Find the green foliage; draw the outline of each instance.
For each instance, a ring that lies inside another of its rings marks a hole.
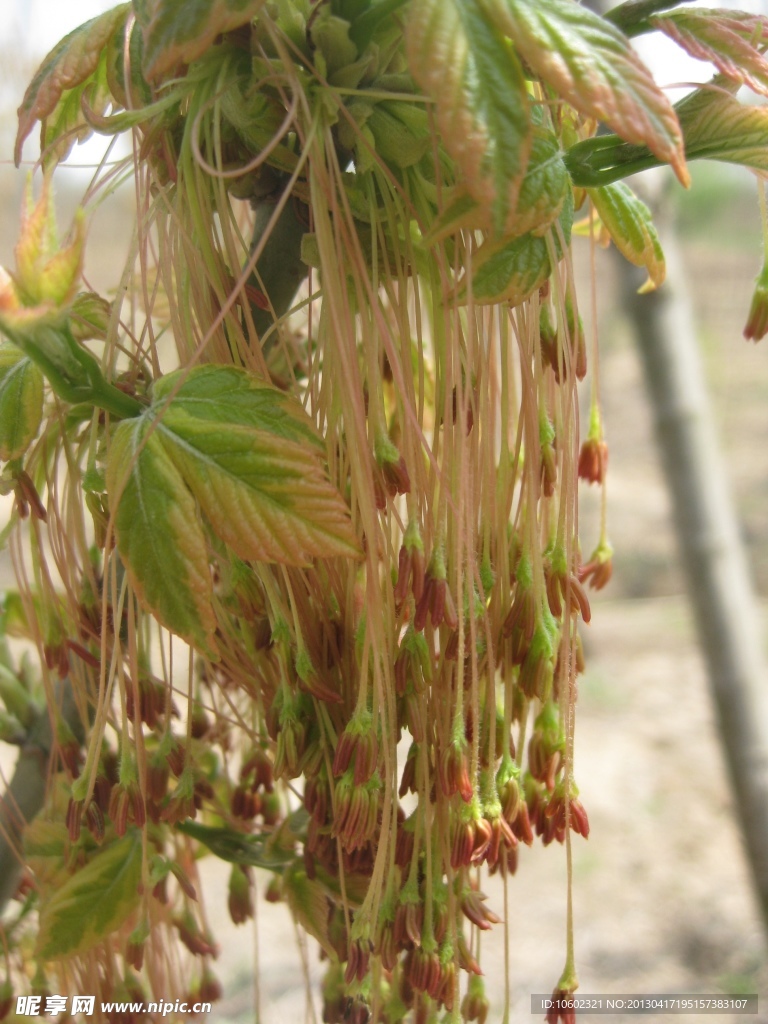
[[[543,0],[535,4],[528,0],[483,0],[483,6],[496,25],[510,37],[523,59],[555,92],[584,114],[605,122],[630,143],[645,143],[660,160],[671,163],[683,184],[687,181],[681,133],[672,107],[622,33],[603,19],[569,0]]]
[[[252,913],[253,868],[271,871],[270,891],[331,959],[323,1019],[371,1013],[376,1021],[487,1013],[471,931],[501,924],[476,888],[481,871],[514,874],[519,843],[560,843],[590,830],[572,775],[575,676],[584,668],[578,626],[592,616],[585,586],[604,587],[613,563],[604,520],[590,560],[578,532],[578,477],[602,486],[608,462],[594,366],[590,431],[579,453],[578,386],[589,364],[569,250],[572,230],[588,230],[662,283],[665,262],[649,211],[619,178],[663,162],[686,184],[688,159],[711,157],[766,171],[766,110],[734,99],[740,83],[768,93],[765,18],[680,8],[666,0],[627,3],[604,19],[572,0],[133,0],[75,30],[45,60],[22,100],[15,157],[38,120],[48,169],[91,131],[133,134],[140,218],[130,264],[113,301],[79,290],[86,220],[79,211],[69,245],[55,238],[48,176],[37,204],[27,203],[14,271],[0,274],[0,328],[13,344],[0,349],[0,457],[16,509],[2,539],[31,507],[34,527],[19,536],[19,588],[4,600],[3,628],[38,647],[48,691],[67,697],[50,708],[57,759],[39,770],[54,779],[45,816],[27,828],[26,856],[38,883],[10,931],[12,972],[28,978],[28,961],[70,960],[60,978],[91,977],[105,1001],[142,983],[162,997],[209,988],[214,943],[195,904],[194,858],[207,851],[236,865],[229,910],[237,924]],[[722,74],[672,108],[622,32],[663,31]],[[0,734],[22,742],[38,720],[36,673],[1,662]],[[753,338],[766,331],[764,272],[747,329]],[[571,934],[560,988],[577,985]],[[112,170],[102,171],[90,193],[106,194]],[[412,740],[405,765],[397,761],[400,737]],[[180,659],[170,633],[190,648]]]
[[[46,58],[28,86],[20,107],[14,156],[17,166],[21,159],[22,146],[37,121],[42,122],[41,150],[44,154],[49,146],[56,146],[56,154],[60,160],[66,156],[74,142],[90,133],[80,109],[80,102],[88,88],[90,108],[104,110],[111,100],[106,85],[107,74],[106,47],[109,41],[120,33],[131,6],[126,2],[85,23],[62,39]]]
[[[634,265],[646,267],[649,275],[645,290],[649,290],[662,284],[665,276],[665,263],[661,244],[652,221],[650,210],[623,182],[588,191],[603,226],[620,252]]]
[[[532,134],[525,82],[520,63],[475,2],[462,3],[457,0],[415,0],[409,29],[408,40],[415,77],[436,102],[438,123],[445,145],[458,166],[474,199],[492,208],[495,229],[502,232],[511,211],[515,209],[520,185],[532,144]]]
[[[768,17],[735,11],[683,9],[652,17],[650,23],[652,27],[665,33],[694,58],[710,62],[726,77],[742,85],[747,85],[759,94],[768,95],[768,64],[760,48],[768,42]]]
[[[171,631],[203,649],[211,649],[215,620],[212,608],[212,586],[205,536],[195,501],[161,441],[150,415],[121,423],[112,438],[109,451],[106,482],[111,504],[115,511],[115,530],[118,548],[134,589],[150,611]]]
[[[155,0],[135,0],[133,7],[143,38],[143,74],[150,82],[173,70],[180,64],[188,64],[207,51],[219,35],[249,23],[263,4],[263,0]]]
[[[139,884],[141,877],[141,844],[139,835],[135,832],[98,852],[89,862],[53,893],[41,911],[37,945],[38,954],[46,960],[70,957],[92,949],[122,925],[136,909],[140,899]]]
[[[0,348],[0,459],[8,461],[23,455],[38,432],[42,418],[43,404],[43,377],[37,366],[17,349],[3,344]]]

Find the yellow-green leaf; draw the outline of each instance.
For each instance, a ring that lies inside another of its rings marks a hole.
[[[41,908],[36,953],[44,960],[65,958],[86,952],[125,923],[140,901],[139,885],[141,878],[142,849],[138,834],[126,837],[98,853],[47,900]]]
[[[43,406],[43,377],[37,366],[18,349],[10,345],[0,345],[0,460],[7,461],[23,455],[37,434],[41,423]]]
[[[685,137],[686,153],[690,159],[701,158],[737,163],[763,171],[768,171],[768,107],[741,104],[728,90],[727,85],[735,91],[736,84],[727,83],[718,76],[713,83],[716,87],[698,89],[676,105]]]
[[[94,292],[82,292],[77,294],[70,310],[70,330],[76,341],[95,340],[105,341],[113,307],[111,303]]]
[[[529,99],[521,66],[501,34],[483,14],[475,0],[414,0],[406,37],[410,67],[414,78],[436,103],[437,121],[443,144],[458,166],[473,198],[490,209],[497,232],[503,232],[515,207],[532,142]]]
[[[66,132],[74,132],[63,142],[58,157],[62,158],[77,138],[90,134],[80,112],[80,101],[86,88],[94,82],[101,96],[90,95],[91,107],[103,106],[109,97],[106,91],[106,48],[112,36],[123,28],[131,5],[126,2],[85,23],[63,38],[45,58],[28,87],[18,111],[18,127],[14,155],[17,166],[20,162],[23,144],[37,121],[44,122],[41,150]]]
[[[656,289],[665,279],[665,262],[661,245],[648,208],[624,183],[619,182],[601,187],[587,190],[603,225],[618,249],[626,259],[635,265],[645,267],[649,275],[648,280],[640,290],[644,292]]]
[[[149,434],[152,418],[146,415],[120,424],[114,434],[109,449],[106,472],[107,493],[114,516],[117,546],[132,585],[143,604],[167,628],[195,646],[210,651],[215,622],[212,606],[212,584],[204,533],[194,498],[160,441],[157,430]]]
[[[497,27],[509,36],[522,58],[539,77],[579,111],[607,123],[627,142],[646,145],[660,160],[670,163],[683,184],[688,182],[681,132],[672,106],[621,31],[574,0],[479,0],[482,6]]]
[[[324,447],[304,409],[293,398],[234,367],[204,366],[192,370],[169,404],[167,399],[177,387],[182,371],[167,376],[154,387],[154,407],[159,411],[158,433],[165,449],[199,503],[216,534],[241,558],[297,565],[307,565],[313,557],[355,556],[360,553],[345,503],[328,478],[324,465]]]
[[[144,45],[144,75],[149,80],[156,80],[180,64],[188,64],[206,51],[221,33],[231,31],[249,22],[263,5],[264,0],[137,0],[134,6],[142,32]]]
[[[768,96],[768,63],[762,51],[768,43],[768,17],[738,11],[683,8],[649,18],[650,24],[670,37],[694,58],[710,62],[729,79],[749,86],[758,93]]]

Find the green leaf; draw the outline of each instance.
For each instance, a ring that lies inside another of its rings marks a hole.
[[[521,66],[506,42],[480,10],[476,0],[414,0],[406,37],[410,67],[416,80],[435,102],[438,126],[444,146],[458,166],[473,199],[490,209],[496,230],[501,234],[515,208],[532,143],[529,99]]]
[[[337,961],[337,954],[330,940],[328,929],[329,911],[329,898],[326,889],[319,880],[309,880],[302,862],[296,862],[285,871],[283,878],[283,893],[294,920],[316,939],[332,961]]]
[[[681,133],[673,108],[623,34],[610,23],[572,0],[480,0],[483,8],[499,30],[508,34],[522,58],[537,75],[580,112],[605,122],[629,143],[644,144],[662,161],[670,163],[683,184],[688,183]]]
[[[477,305],[505,302],[512,306],[519,305],[547,280],[552,270],[547,239],[531,232],[511,241],[487,240],[479,249],[473,262],[472,287],[472,298]],[[565,245],[569,243],[573,216],[573,203],[570,193],[559,219]],[[463,280],[459,285],[458,301],[467,301],[468,295],[467,281]],[[557,232],[551,231],[552,243],[558,258],[562,251]]]
[[[617,248],[627,260],[637,266],[646,267],[649,277],[641,292],[653,290],[663,282],[665,277],[665,262],[661,245],[648,208],[625,183],[616,183],[599,188],[587,190],[601,221]]]
[[[138,30],[130,32],[128,63],[129,80],[127,84],[125,78],[126,65],[125,42],[125,29],[112,34],[106,46],[106,74],[110,93],[121,108],[132,110],[148,106],[153,102],[153,92],[142,73],[144,62],[144,49],[142,33]]]
[[[213,644],[212,635],[216,625],[212,607],[212,584],[206,549],[206,540],[194,499],[160,441],[157,430],[148,434],[152,421],[150,414],[120,423],[114,434],[109,449],[106,471],[107,492],[114,516],[117,546],[132,585],[143,604],[164,626],[198,648],[209,650]]]
[[[295,860],[295,851],[283,849],[271,842],[271,835],[245,835],[228,828],[213,828],[191,821],[177,823],[176,828],[183,833],[202,843],[217,857],[227,862],[264,868],[269,870],[280,871],[289,863]]]
[[[686,158],[691,159],[710,159],[741,164],[762,171],[768,170],[768,148],[765,144],[768,131],[768,107],[741,105],[732,94],[738,90],[738,83],[717,75],[711,83],[696,90],[675,106],[684,135]],[[583,141],[571,147],[564,158],[574,184],[586,187],[602,186],[647,168],[658,166],[658,161],[646,147],[626,144],[616,135],[606,135]]]
[[[759,48],[768,44],[768,18],[738,11],[714,10],[682,9],[649,19],[652,27],[665,33],[694,58],[710,62],[725,76],[741,85],[745,84],[758,93],[768,96],[768,62]]]
[[[526,173],[522,181],[513,221],[508,229],[510,234],[520,235],[530,231],[541,235],[560,214],[570,188],[570,179],[561,154],[558,140],[553,133],[541,127],[534,130],[532,151]]]
[[[204,53],[221,33],[232,31],[250,22],[263,5],[264,0],[134,0],[134,8],[142,31],[144,47],[144,76],[151,81],[160,78],[180,64],[188,64]]]
[[[90,85],[96,86],[96,92],[90,95],[91,106],[104,108],[109,99],[106,83],[106,48],[113,35],[120,34],[130,9],[130,4],[122,4],[87,22],[64,37],[45,58],[26,91],[18,112],[18,126],[14,154],[16,166],[20,163],[23,144],[37,121],[44,123],[41,150],[67,133],[74,132],[63,141],[56,155],[62,159],[75,140],[90,134],[80,114],[80,102],[86,88]]]
[[[293,398],[236,368],[210,365],[168,375],[154,387],[154,408],[161,410],[157,430],[164,447],[201,506],[215,533],[241,558],[297,565],[307,565],[313,557],[355,556],[360,553],[345,503],[327,476],[324,466],[324,446],[308,416]],[[178,387],[170,404],[166,400]]]
[[[95,340],[105,341],[113,308],[112,304],[94,292],[82,292],[77,295],[69,312],[70,318],[70,329],[76,341]]]
[[[683,130],[687,154],[690,159],[705,158],[740,164],[762,171],[768,171],[768,107],[742,104],[724,87],[725,81],[718,76],[714,81],[715,88],[700,88],[676,105]],[[729,83],[729,87],[735,91],[737,85]]]
[[[137,834],[126,837],[98,853],[47,900],[41,908],[37,944],[37,955],[44,960],[65,958],[86,952],[125,923],[140,903],[139,884],[141,880],[142,846]]]
[[[366,48],[373,38],[377,29],[382,23],[386,22],[397,9],[405,4],[408,0],[377,0],[377,2],[371,5],[366,4],[363,12],[350,19],[353,23],[350,32],[350,37],[357,45],[361,53]]]
[[[0,345],[0,460],[7,461],[23,455],[37,434],[42,419],[43,401],[43,376],[35,364],[14,346]]]
[[[319,15],[311,20],[310,35],[315,51],[315,60],[319,56],[325,64],[324,77],[329,78],[336,72],[355,61],[358,55],[357,45],[349,38],[350,23],[346,20],[333,15],[329,7],[324,7],[319,10]]]
[[[402,168],[413,166],[419,162],[431,146],[428,117],[423,105],[405,102],[388,103],[384,102],[374,105],[364,124],[373,134],[376,151],[383,160],[391,166]]]

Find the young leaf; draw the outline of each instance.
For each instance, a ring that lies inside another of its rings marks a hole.
[[[557,217],[562,209],[570,186],[570,181],[556,136],[542,127],[538,127],[534,130],[532,150],[527,170],[521,184],[517,205],[512,223],[508,227],[508,232],[518,235],[531,231],[541,235]]]
[[[493,304],[505,302],[514,307],[524,301],[550,276],[551,268],[545,239],[529,233],[510,242],[499,243],[486,242],[478,252],[472,278],[472,297],[477,304]],[[466,286],[459,295],[466,300]]]
[[[552,270],[547,239],[530,232],[511,241],[489,239],[479,249],[473,263],[472,278],[472,297],[476,304],[493,304],[503,301],[514,307],[527,299],[549,276]],[[558,219],[566,245],[570,238],[573,214],[573,203],[570,194]],[[459,285],[458,294],[459,301],[466,301],[468,296],[467,280],[462,280]],[[562,252],[557,232],[553,231],[551,235],[556,254]]]
[[[442,142],[459,167],[473,198],[491,209],[495,228],[502,233],[516,202],[532,143],[529,98],[520,64],[502,37],[480,10],[476,0],[414,0],[406,39],[411,70],[416,80],[435,102]]]
[[[647,145],[660,160],[670,163],[683,184],[689,183],[681,134],[673,108],[623,34],[610,23],[572,0],[481,0],[482,6],[497,27],[509,36],[523,59],[537,75],[579,111],[607,123],[627,142]]]
[[[768,148],[765,141],[768,136],[768,107],[741,104],[723,85],[725,81],[718,76],[714,81],[714,88],[700,88],[676,105],[685,137],[686,153],[690,159],[705,158],[741,164],[762,171],[768,171]],[[729,84],[734,91],[738,86]]]
[[[317,880],[309,879],[302,863],[297,862],[285,871],[283,878],[283,893],[294,920],[319,942],[323,949],[333,961],[337,960],[337,955],[331,942],[328,931],[329,909],[329,899],[324,886]]]
[[[144,45],[144,75],[149,81],[156,80],[179,64],[188,64],[206,51],[221,33],[231,31],[249,22],[263,5],[264,0],[198,0],[194,3],[184,0],[137,0],[134,4],[138,23],[141,27]]]
[[[768,126],[768,107],[742,105],[733,97],[739,84],[718,74],[712,81],[681,100],[675,107],[684,136],[685,150],[687,159],[711,159],[742,164],[763,171],[768,170],[768,148],[764,145]],[[625,144],[617,135],[603,135],[577,143],[565,153],[564,159],[574,184],[586,187],[603,186],[637,172],[658,165],[658,161],[646,146]]]
[[[2,345],[0,349],[0,460],[7,461],[23,455],[39,430],[43,407],[43,377],[37,366],[14,346]]]
[[[88,951],[122,925],[136,908],[140,900],[139,885],[141,878],[142,849],[138,834],[124,838],[95,855],[92,860],[74,875],[43,904],[40,914],[36,953],[44,960],[64,958]]]
[[[192,371],[166,408],[165,400],[175,387],[179,373],[168,375],[154,387],[154,407],[161,410],[157,431],[167,452],[201,506],[214,531],[242,558],[296,565],[308,564],[312,557],[355,556],[360,553],[345,503],[328,478],[323,465],[324,448],[309,417],[294,399],[233,367],[204,366]]]
[[[665,277],[665,262],[663,252],[648,207],[623,183],[617,183],[598,188],[587,190],[603,225],[610,235],[617,248],[627,260],[637,266],[644,266],[648,272],[648,281],[640,288],[641,292],[653,290],[662,283]]]
[[[114,433],[109,451],[106,472],[107,491],[115,519],[117,546],[132,585],[140,599],[165,627],[197,647],[210,650],[215,623],[212,607],[212,586],[204,534],[194,499],[160,441],[157,430],[146,436],[153,419],[146,415],[122,422]]]
[[[649,18],[652,26],[668,35],[694,58],[710,62],[725,76],[741,85],[746,84],[756,92],[768,96],[768,62],[759,48],[768,44],[768,18],[739,11],[683,9]]]
[[[14,154],[16,166],[20,163],[23,144],[37,121],[44,122],[41,150],[64,133],[79,127],[78,139],[89,133],[85,128],[80,112],[80,100],[87,86],[93,82],[101,85],[102,107],[108,99],[104,85],[106,81],[105,49],[111,37],[122,29],[131,6],[126,2],[85,23],[63,38],[46,57],[28,87],[18,111],[18,126]],[[70,136],[64,144],[66,151],[73,144],[75,138]],[[97,107],[97,97],[90,96],[91,107]],[[62,148],[59,157],[66,155]]]

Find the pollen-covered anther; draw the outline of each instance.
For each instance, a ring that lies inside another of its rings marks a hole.
[[[576,1012],[574,1008],[573,991],[558,988],[552,993],[551,1002],[552,1004],[545,1017],[546,1024],[576,1024]]]
[[[587,583],[595,590],[603,589],[611,579],[613,567],[612,562],[613,549],[607,541],[602,541],[595,550],[587,563],[582,565],[578,573],[579,580],[583,583]]]
[[[70,798],[68,804],[66,816],[66,824],[70,841],[73,843],[77,842],[80,836],[82,815],[83,813],[83,801],[76,801]]]
[[[344,977],[347,986],[356,980],[361,982],[367,973],[370,959],[371,949],[370,941],[366,939],[360,939],[349,942],[348,959]]]
[[[454,743],[450,743],[443,753],[438,766],[438,777],[441,788],[445,796],[450,797],[459,792],[465,803],[469,803],[474,793],[474,789],[469,774],[469,767],[465,751],[461,749]]]
[[[450,863],[454,870],[464,866],[468,866],[472,861],[475,843],[475,826],[473,821],[461,821],[457,815],[453,828]]]
[[[527,805],[524,800],[520,800],[517,814],[514,820],[510,823],[512,831],[519,841],[530,847],[533,843],[534,837],[531,825],[530,817]]]
[[[603,484],[607,470],[609,451],[607,443],[603,440],[596,437],[588,437],[582,444],[579,455],[578,464],[578,477],[592,484]]]
[[[491,826],[486,818],[480,816],[475,823],[475,831],[472,854],[472,863],[481,863],[486,852],[492,840],[493,834]]]
[[[501,923],[501,918],[485,905],[486,896],[475,889],[469,888],[464,891],[461,900],[461,910],[470,922],[482,930],[489,930],[493,924]]]

